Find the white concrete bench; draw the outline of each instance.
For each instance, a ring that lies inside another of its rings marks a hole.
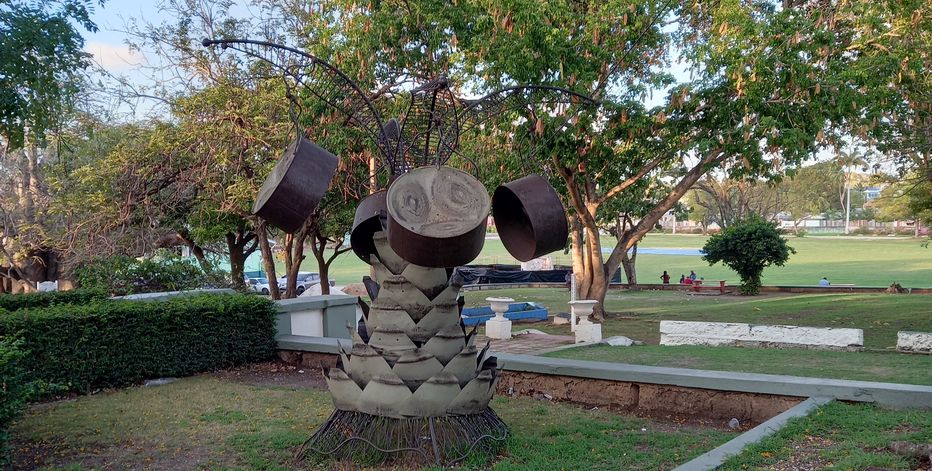
[[[863,330],[847,328],[829,328],[776,325],[759,325],[740,323],[727,323],[680,321],[660,321],[661,345],[703,345],[720,346],[729,345],[818,348],[833,349],[849,349],[863,347]]]

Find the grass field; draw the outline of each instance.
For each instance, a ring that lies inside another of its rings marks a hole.
[[[932,287],[932,248],[921,245],[928,240],[903,237],[808,237],[798,238],[790,236],[787,241],[797,252],[784,267],[772,267],[764,270],[763,283],[769,285],[815,285],[824,275],[833,283],[865,286],[887,286],[896,281],[907,287]],[[735,273],[722,265],[710,266],[697,256],[639,254],[637,260],[638,280],[643,283],[657,283],[663,270],[667,270],[674,279],[693,270],[707,280],[726,279],[730,284],[740,281]],[[368,267],[350,252],[337,258],[332,267],[332,276],[338,284],[357,282],[369,272]],[[649,234],[640,245],[647,248],[701,248],[707,238],[700,235]],[[472,263],[479,264],[515,264],[520,263],[509,255],[499,240],[488,239],[480,256]],[[553,255],[556,264],[570,264],[570,257],[558,251]],[[317,271],[316,261],[309,257],[301,268],[307,271]],[[603,237],[603,247],[611,248],[615,239]]]
[[[594,346],[574,348],[549,354],[556,357],[646,365],[762,373],[932,385],[932,356],[903,354],[889,351],[841,352],[798,349],[767,349],[687,346],[679,347],[659,346],[659,320],[676,320],[857,328],[864,329],[865,345],[872,350],[891,349],[895,344],[898,330],[932,331],[932,297],[925,295],[771,294],[754,297],[728,296],[694,296],[672,291],[612,291],[605,300],[609,314],[602,324],[603,337],[622,335],[645,342],[647,346],[625,347]],[[521,301],[534,301],[545,305],[553,313],[567,311],[568,293],[565,289],[510,289],[466,293],[467,306],[487,305],[487,296],[506,296]],[[555,334],[571,335],[569,325],[535,324],[515,324],[514,329],[532,328]]]
[[[754,297],[734,296],[692,296],[678,291],[649,291],[631,292],[621,290],[608,292],[605,308],[611,313],[603,323],[603,336],[624,335],[653,345],[659,342],[659,320],[705,321],[828,327],[847,327],[864,329],[865,346],[872,348],[887,348],[895,346],[897,330],[932,331],[932,296],[923,295],[847,294],[768,294]],[[564,289],[507,289],[490,291],[475,291],[466,293],[467,306],[487,305],[485,298],[491,296],[511,297],[519,301],[533,301],[546,305],[552,314],[568,311],[569,293]],[[532,327],[554,333],[570,334],[569,326],[553,326],[535,325]]]
[[[311,389],[248,385],[217,380],[210,377],[193,377],[155,388],[131,388],[34,407],[14,428],[16,469],[107,469],[232,469],[289,470],[293,453],[327,417],[333,408],[327,392]],[[523,398],[496,398],[492,405],[513,431],[507,450],[492,469],[498,470],[589,469],[598,470],[631,469],[655,470],[671,468],[734,437],[734,432],[683,426]],[[325,465],[317,469],[361,469],[351,464]]]
[[[719,468],[723,470],[794,470],[826,469],[845,470],[884,469],[908,470],[929,469],[930,464],[927,458],[924,462],[917,457],[909,458],[892,452],[889,448],[893,442],[905,442],[917,444],[932,444],[932,411],[893,411],[862,404],[845,404],[836,402],[821,407],[805,418],[793,420],[783,429],[760,443],[751,446]]]

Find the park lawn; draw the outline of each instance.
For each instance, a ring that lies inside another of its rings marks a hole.
[[[821,351],[802,349],[777,349],[695,346],[656,346],[613,347],[606,345],[598,345],[567,349],[549,353],[544,356],[572,359],[623,363],[641,365],[785,375],[926,385],[932,386],[932,355],[916,355],[891,352],[855,352]]]
[[[14,426],[16,469],[32,469],[38,456],[51,469],[283,469],[289,469],[294,452],[330,414],[332,408],[328,393],[319,390],[250,385],[225,381],[201,375],[158,387],[134,387],[66,401],[36,405]],[[492,405],[512,430],[508,449],[492,468],[498,470],[551,469],[669,469],[735,437],[733,432],[677,425],[526,398],[497,398]],[[354,465],[325,463],[323,469],[358,469]]]
[[[717,296],[692,295],[676,291],[641,291],[611,290],[606,299],[606,309],[610,313],[602,325],[603,336],[623,335],[650,344],[659,344],[659,320],[707,321],[714,322],[739,322],[756,324],[859,328],[864,330],[865,346],[869,348],[882,349],[895,347],[897,332],[901,330],[932,332],[932,295],[848,294],[766,294],[752,297],[731,295]],[[569,290],[557,288],[536,288],[466,292],[467,307],[487,305],[485,298],[489,296],[505,296],[521,301],[534,301],[545,305],[552,315],[568,311]],[[536,324],[531,327],[551,333],[570,335],[569,325]]]
[[[806,237],[800,238],[788,236],[788,244],[797,250],[784,267],[768,267],[763,274],[763,283],[767,285],[816,285],[823,275],[835,284],[854,284],[860,286],[888,286],[895,281],[906,287],[932,287],[932,247],[922,246],[929,240],[904,237]],[[693,270],[708,281],[725,280],[730,284],[737,284],[739,279],[735,272],[719,264],[711,267],[698,256],[639,254],[636,265],[640,283],[658,283],[662,272],[666,269],[675,280]],[[350,252],[337,258],[331,267],[333,279],[340,285],[359,282],[363,276],[369,275],[369,267]],[[642,241],[641,246],[651,248],[677,248],[700,249],[708,238],[701,235],[676,235],[651,233]],[[508,254],[500,240],[488,238],[480,255],[472,264],[516,264],[520,263]],[[560,251],[552,254],[555,264],[571,265],[570,256]],[[317,265],[312,256],[303,262],[302,270],[317,272]],[[610,237],[603,237],[603,248],[611,248],[615,240]]]
[[[929,462],[925,461],[923,466],[917,458],[910,459],[886,449],[892,442],[902,441],[920,444],[932,444],[932,411],[907,410],[901,411],[886,410],[872,405],[834,402],[819,408],[805,418],[794,419],[783,429],[759,443],[750,446],[724,464],[720,470],[764,470],[817,469],[862,470],[872,467],[903,470],[928,469]]]

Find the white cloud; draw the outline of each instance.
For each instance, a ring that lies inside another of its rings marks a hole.
[[[145,58],[142,52],[130,50],[126,45],[120,44],[118,45],[94,41],[85,44],[85,51],[93,55],[93,60],[102,67],[112,72],[128,70],[137,66],[144,62]]]

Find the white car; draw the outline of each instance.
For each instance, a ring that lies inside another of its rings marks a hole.
[[[320,277],[318,273],[304,272],[298,272],[296,280],[296,295],[300,295],[309,288],[320,283]],[[285,291],[287,284],[287,276],[283,276],[278,279],[279,290]]]
[[[260,293],[264,295],[269,295],[270,293],[269,281],[265,278],[248,278],[245,280],[248,288]]]

